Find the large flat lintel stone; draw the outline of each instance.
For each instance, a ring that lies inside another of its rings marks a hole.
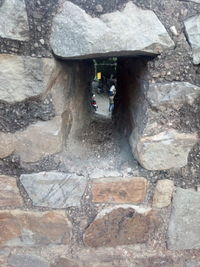
[[[51,37],[50,41],[53,51],[57,56],[68,59],[92,58],[102,56],[138,55],[145,54],[158,54],[165,49],[173,48],[174,44],[164,27],[152,10],[143,10],[139,8],[131,2],[128,2],[123,10],[102,15],[94,18],[89,15],[79,7],[69,1],[65,1],[61,2],[61,6],[59,11],[53,20]]]

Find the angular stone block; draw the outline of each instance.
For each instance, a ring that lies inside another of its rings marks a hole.
[[[29,31],[28,22],[25,4],[24,0],[5,0],[0,2],[0,36],[4,38],[8,38],[12,39],[21,40],[23,41],[28,39],[29,37]]]
[[[34,58],[26,56],[11,55],[5,54],[1,54],[0,57],[0,100],[5,101],[11,103],[22,101],[30,97],[38,96],[46,92],[49,88],[55,81],[55,75],[59,69],[58,65],[54,59],[50,59]]]
[[[173,198],[173,207],[169,225],[168,232],[168,248],[172,250],[200,249],[200,193],[192,190],[186,189],[177,188],[176,192]]]
[[[39,212],[30,212],[16,210],[14,211],[8,211],[0,211],[0,247],[6,246],[11,247],[20,246],[37,246],[41,245],[43,246],[51,244],[67,244],[70,242],[71,234],[71,224],[66,216],[64,212],[59,211]]]
[[[52,49],[57,56],[65,58],[92,58],[104,55],[109,56],[127,55],[127,53],[130,55],[145,54],[149,53],[158,54],[163,50],[169,48],[173,48],[174,44],[164,27],[155,14],[155,13],[150,10],[144,10],[139,8],[131,2],[128,2],[123,10],[103,15],[97,18],[92,17],[79,7],[69,1],[66,1],[61,4],[60,12],[54,17],[53,21],[51,39],[50,41]]]
[[[65,208],[71,206],[80,206],[81,198],[86,188],[86,184],[87,182],[86,177],[82,176],[78,176],[75,174],[70,174],[53,171],[49,172],[45,172],[29,174],[25,175],[21,175],[20,180],[32,201],[34,205],[39,206],[55,208]]]
[[[59,116],[55,116],[52,120],[43,122],[40,121],[36,123],[31,125],[23,131],[19,131],[13,134],[7,133],[9,134],[0,133],[0,137],[3,137],[0,140],[0,148],[2,148],[0,155],[0,159],[10,155],[14,153],[20,156],[21,160],[25,162],[35,162],[41,159],[45,156],[57,153],[62,151],[63,145],[63,139],[62,118]]]
[[[16,183],[16,179],[13,177],[6,176],[0,175],[0,207],[6,207],[4,206],[11,207],[19,207],[23,205],[23,201],[21,196],[20,195],[19,190]]]
[[[148,239],[150,234],[153,234],[154,231],[159,222],[158,218],[154,212],[150,209],[146,209],[131,205],[120,205],[112,208],[103,210],[98,214],[96,218],[89,226],[86,230],[84,236],[84,243],[88,246],[95,247],[112,246],[127,245],[141,243],[145,243]]]
[[[170,83],[160,83],[150,84],[147,96],[149,102],[152,107],[158,109],[162,111],[163,110],[169,108],[179,109],[182,105],[187,104],[188,104],[192,105],[196,99],[200,96],[200,87],[187,82],[172,82]]]
[[[174,188],[174,184],[173,181],[166,179],[162,180],[159,180],[156,185],[156,188],[154,193],[153,202],[153,207],[158,208],[163,208],[169,206],[171,203],[172,196]]]
[[[16,140],[15,142],[16,152],[20,157],[22,161],[27,162],[35,162],[39,160],[43,157],[49,155],[57,153],[62,151],[63,145],[62,119],[60,116],[56,116],[56,117],[49,121],[42,122],[38,122],[29,126],[28,128],[21,132],[18,132],[15,134]]]
[[[194,112],[196,112],[195,116],[198,116],[198,100],[200,96],[200,87],[186,82],[173,82],[171,83],[155,83],[149,84],[148,89],[145,84],[139,88],[134,88],[134,90],[127,89],[131,99],[130,104],[131,108],[129,114],[127,114],[132,122],[132,132],[129,138],[129,140],[133,153],[135,157],[143,167],[149,170],[163,170],[173,168],[180,168],[187,165],[187,159],[189,153],[198,140],[196,133],[188,133],[188,129],[181,123],[179,113],[183,110],[188,110],[188,116],[194,116]],[[195,119],[192,123],[191,128],[195,128]],[[191,105],[191,109],[187,108]]]
[[[180,133],[175,130],[168,130],[168,131],[160,133],[155,135],[149,136],[143,136],[136,139],[133,131],[131,138],[129,139],[133,149],[133,152],[141,165],[148,170],[162,170],[174,168],[180,168],[187,165],[187,161],[188,155],[192,148],[198,140],[197,134],[190,134]]]
[[[193,63],[195,64],[199,64],[200,62],[200,15],[199,15],[192,17],[188,19],[184,22],[185,26],[186,33],[190,44],[192,48],[193,54]],[[195,0],[198,1],[200,2],[199,0]]]
[[[106,178],[98,179],[93,182],[92,187],[93,202],[108,203],[140,203],[144,201],[146,194],[148,183],[146,179],[142,177],[119,178],[115,177],[117,178]]]
[[[11,267],[50,267],[50,264],[43,258],[35,255],[25,254],[14,254],[9,257],[8,262],[9,263]]]

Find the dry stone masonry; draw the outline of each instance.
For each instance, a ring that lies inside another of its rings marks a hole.
[[[200,63],[200,0],[171,0],[167,1],[151,0],[100,0],[48,0],[0,0],[0,267],[159,267],[200,267],[200,261]],[[110,57],[117,57],[117,91],[113,121],[106,124],[104,120],[92,116],[89,106],[89,88],[94,75],[94,66],[92,59]]]

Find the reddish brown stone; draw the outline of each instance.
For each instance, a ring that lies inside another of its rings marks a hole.
[[[130,205],[126,205],[126,207],[119,206],[107,211],[102,211],[86,230],[84,237],[84,243],[89,246],[93,247],[110,246],[127,245],[139,243],[145,243],[148,239],[150,234],[152,234],[156,227],[158,222],[158,219],[154,211],[148,210],[142,210],[136,207]]]
[[[0,246],[20,246],[37,245],[60,244],[65,244],[69,242],[71,234],[71,225],[69,221],[66,217],[64,212],[55,211],[45,212],[28,212],[16,210],[14,211],[0,211]]]
[[[22,206],[23,205],[23,201],[20,195],[19,190],[16,183],[16,179],[12,177],[0,175],[0,207],[13,207],[13,208]]]
[[[92,185],[92,188],[93,202],[116,203],[122,204],[125,203],[140,203],[144,201],[146,194],[148,184],[146,179],[142,177],[132,177],[130,178],[106,178],[95,180]]]

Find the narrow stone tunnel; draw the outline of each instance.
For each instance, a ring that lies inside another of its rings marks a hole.
[[[71,158],[79,171],[84,169],[83,165],[87,163],[87,173],[96,172],[96,175],[107,175],[107,171],[118,173],[122,168],[130,168],[133,170],[139,166],[135,159],[130,147],[129,138],[135,126],[136,120],[145,121],[145,112],[137,115],[138,93],[143,92],[142,88],[148,85],[147,72],[147,63],[153,57],[141,56],[135,57],[117,57],[116,80],[116,94],[114,100],[114,109],[112,114],[108,112],[109,108],[108,93],[109,85],[103,94],[99,94],[95,91],[98,106],[98,99],[102,99],[103,108],[107,110],[107,116],[98,113],[94,111],[91,105],[91,85],[94,78],[94,69],[93,60],[89,59],[73,61],[73,64],[77,66],[82,65],[82,73],[80,72],[75,80],[77,81],[77,85],[73,84],[73,89],[74,98],[72,115],[73,119],[72,128],[66,131],[66,147],[62,161],[68,162],[67,159]],[[69,119],[66,119],[66,123],[63,127],[69,128]],[[65,59],[64,64],[69,64]],[[69,116],[69,112],[66,110],[67,116]],[[103,169],[106,172],[103,174]]]

